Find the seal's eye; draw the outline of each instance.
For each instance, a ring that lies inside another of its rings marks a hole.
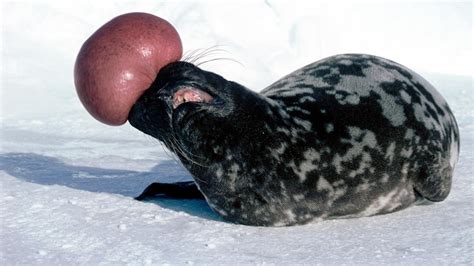
[[[182,87],[176,91],[173,95],[173,109],[175,109],[180,105],[183,103],[188,102],[199,102],[210,103],[213,99],[213,97],[207,93],[203,91],[193,87]]]

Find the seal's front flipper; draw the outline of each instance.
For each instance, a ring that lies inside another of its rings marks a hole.
[[[199,190],[196,185],[192,180],[188,182],[166,183],[153,183],[148,186],[139,196],[135,197],[136,200],[144,200],[148,198],[157,197],[161,196],[164,197],[180,199],[204,199],[203,194]]]

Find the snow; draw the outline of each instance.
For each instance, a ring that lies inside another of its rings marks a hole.
[[[2,40],[0,192],[0,265],[123,265],[203,265],[268,264],[272,265],[317,264],[365,264],[369,265],[390,264],[471,265],[474,258],[473,172],[474,168],[474,90],[472,81],[472,2],[377,3],[373,2],[336,3],[308,1],[296,5],[290,1],[241,1],[225,4],[214,1],[193,2],[120,1],[2,1]],[[186,51],[218,45],[226,51],[213,56],[233,59],[214,61],[202,66],[257,91],[295,69],[323,57],[338,53],[361,52],[381,55],[413,68],[433,84],[447,99],[456,116],[461,132],[461,151],[451,194],[445,202],[424,206],[416,206],[393,214],[355,219],[321,221],[301,226],[275,228],[251,227],[225,222],[202,201],[161,199],[145,202],[133,200],[147,185],[155,181],[170,182],[189,180],[190,176],[158,142],[127,125],[112,127],[101,124],[88,115],[78,100],[73,87],[72,68],[79,47],[95,29],[116,15],[132,11],[146,11],[168,19],[179,30]],[[398,20],[398,14],[404,14],[404,20]]]

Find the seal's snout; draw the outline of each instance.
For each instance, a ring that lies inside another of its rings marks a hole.
[[[152,125],[153,123],[149,120],[150,116],[148,112],[145,104],[139,100],[131,107],[131,109],[128,115],[128,120],[130,124],[130,125],[144,133],[157,137],[152,131]]]
[[[145,104],[139,100],[132,107],[129,113],[128,118],[130,125],[142,132],[160,140],[162,140],[163,131],[166,131],[167,123],[161,115],[153,110],[150,111],[146,104]]]
[[[139,129],[141,123],[142,125],[143,115],[144,109],[142,104],[140,102],[136,102],[132,107],[129,113],[128,118],[129,123],[134,127],[138,129]]]

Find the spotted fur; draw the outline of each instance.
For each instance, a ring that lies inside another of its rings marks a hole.
[[[368,216],[393,212],[421,201],[443,201],[449,194],[453,172],[459,154],[459,133],[455,119],[445,100],[426,80],[407,68],[389,60],[369,55],[345,54],[327,58],[304,67],[286,76],[260,92],[256,93],[213,73],[204,71],[191,64],[183,62],[172,63],[160,71],[154,83],[135,105],[129,117],[131,124],[140,130],[164,142],[167,147],[174,152],[193,176],[197,185],[212,209],[229,221],[251,225],[274,226],[301,224],[320,219]],[[186,103],[173,110],[171,100],[173,91],[182,84],[197,87],[215,97],[213,103]]]

